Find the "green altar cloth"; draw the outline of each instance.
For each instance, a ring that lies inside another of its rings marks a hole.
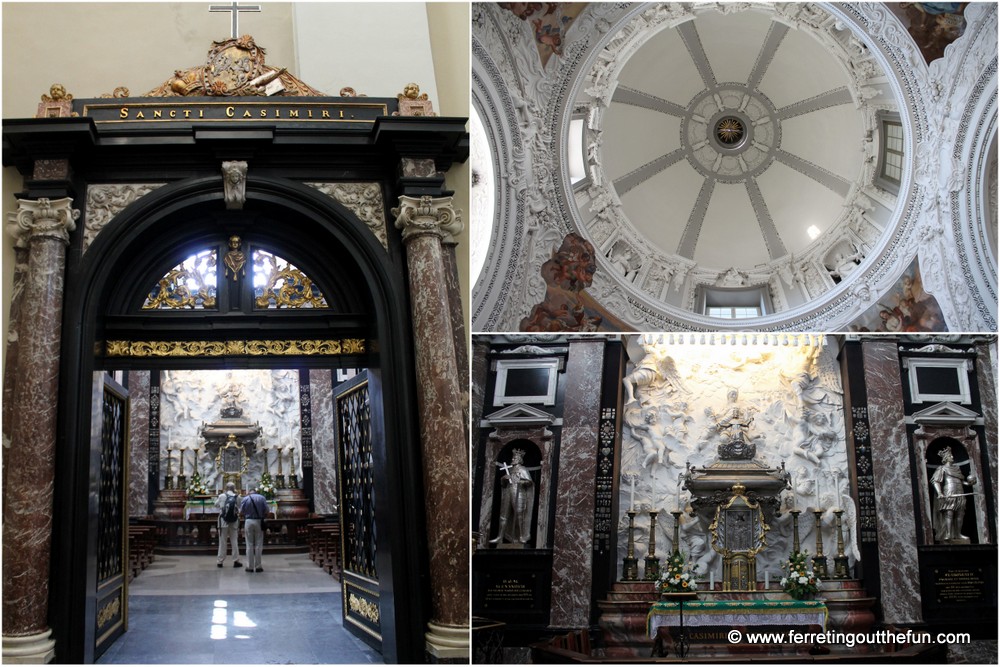
[[[684,626],[754,626],[785,625],[789,626],[818,625],[825,631],[828,615],[828,609],[823,601],[813,600],[742,600],[700,601],[684,602]],[[653,604],[647,616],[647,629],[649,637],[655,637],[660,626],[679,625],[679,603],[661,601]]]

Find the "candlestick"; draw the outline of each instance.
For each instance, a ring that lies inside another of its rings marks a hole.
[[[673,554],[679,554],[679,520],[682,513],[680,510],[671,512],[671,514],[674,518],[673,543]]]
[[[769,588],[769,571],[765,570],[764,586],[764,590],[770,589]]]
[[[650,520],[648,551],[645,561],[645,566],[644,579],[654,581],[659,578],[659,573],[660,569],[659,564],[660,559],[655,556],[655,541],[656,519],[657,511],[649,510]]]
[[[837,553],[834,558],[834,578],[845,579],[849,578],[848,559],[844,551],[844,540],[842,522],[843,509],[835,509],[834,511],[837,534]]]
[[[180,469],[179,476],[183,478],[184,476],[184,471],[185,457],[184,455],[186,450],[182,448],[183,449],[179,449],[180,455]]]
[[[827,558],[823,554],[822,528],[821,519],[823,513],[822,509],[814,509],[816,532],[816,554],[813,559],[814,571],[817,577],[824,579],[828,577]]]
[[[635,557],[634,532],[634,520],[636,512],[630,509],[627,513],[629,521],[627,551],[627,555],[623,561],[623,570],[622,581],[634,581],[638,579],[638,571],[637,560]]]
[[[800,544],[798,520],[801,510],[795,509],[789,511],[793,518],[793,552],[796,553],[800,552]]]
[[[709,572],[709,590],[714,590],[715,581],[714,578],[714,570]]]

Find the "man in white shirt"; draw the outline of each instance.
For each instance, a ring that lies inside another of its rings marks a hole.
[[[225,490],[217,499],[216,504],[220,511],[219,520],[219,544],[217,556],[217,567],[222,568],[227,552],[227,540],[231,543],[234,560],[234,567],[241,567],[238,543],[239,527],[239,511],[240,501],[233,482],[228,482]]]

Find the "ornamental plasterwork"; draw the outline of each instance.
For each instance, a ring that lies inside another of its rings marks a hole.
[[[176,70],[173,76],[158,87],[146,93],[141,97],[210,96],[309,96],[320,97],[324,94],[309,86],[283,69],[265,65],[265,49],[255,44],[250,34],[240,37],[214,42],[204,64],[184,70]]]
[[[824,532],[831,530],[835,519],[830,509],[839,506],[852,516],[856,509],[850,497],[842,383],[836,359],[837,346],[814,334],[699,333],[695,334],[648,334],[624,337],[630,361],[626,370],[626,383],[634,384],[634,398],[622,406],[619,517],[619,561],[625,556],[628,522],[623,513],[632,501],[631,482],[635,480],[634,507],[670,511],[677,506],[679,475],[690,465],[708,465],[717,457],[719,434],[711,414],[727,406],[727,393],[736,388],[736,405],[757,415],[751,430],[758,443],[757,458],[773,468],[784,463],[791,476],[792,490],[782,493],[783,508],[813,506],[819,494]],[[719,565],[719,557],[706,544],[707,520],[697,515],[680,527],[681,549],[706,571]],[[784,512],[774,521],[773,547],[758,556],[759,567],[774,572],[791,545],[791,516]],[[643,510],[636,520],[636,551],[644,554],[648,543],[649,515]],[[657,546],[667,552],[673,548],[670,520],[658,526]],[[800,540],[804,544],[815,543],[814,523],[799,519]],[[845,550],[852,559],[860,558],[853,528],[845,537]],[[853,516],[843,521],[845,527],[855,525]],[[682,491],[681,500],[686,503],[688,494]]]
[[[388,249],[388,240],[386,227],[385,210],[381,189],[378,183],[305,183],[308,185],[331,197],[354,213],[368,228],[376,237],[384,248]]]
[[[950,159],[935,159],[952,146],[933,125],[951,124],[951,137],[960,123],[955,101],[965,99],[996,50],[995,7],[978,7],[966,18],[974,25],[929,70],[917,48],[895,16],[879,4],[856,3],[839,5],[807,4],[752,5],[778,14],[777,21],[814,34],[843,60],[854,102],[864,113],[866,130],[874,128],[874,107],[893,108],[897,100],[907,137],[906,156],[917,172],[906,172],[899,202],[871,186],[875,164],[869,159],[837,225],[841,231],[809,248],[808,254],[774,266],[764,281],[780,302],[797,290],[809,295],[808,303],[752,322],[763,330],[843,328],[892,287],[917,253],[928,279],[927,290],[942,297],[946,320],[951,329],[979,330],[990,320],[971,304],[969,280],[949,268],[961,263],[950,232],[941,232],[950,209],[947,196],[970,171]],[[600,138],[601,117],[623,54],[635,47],[640,26],[672,27],[694,16],[689,5],[639,6],[601,3],[587,8],[567,33],[563,55],[540,67],[531,28],[508,12],[478,3],[473,8],[474,96],[477,106],[492,117],[485,123],[510,126],[527,142],[519,151],[506,150],[511,172],[499,181],[498,201],[513,197],[526,199],[522,218],[508,214],[503,218],[519,228],[518,242],[497,238],[475,295],[474,316],[482,329],[511,329],[544,289],[538,269],[568,231],[581,231],[599,247],[615,243],[621,205],[613,193],[585,218],[560,176],[568,107],[577,110],[576,96],[584,87],[598,102],[587,116],[588,138]],[[663,304],[664,285],[683,273],[684,267],[666,266],[662,256],[632,258],[644,267],[627,284],[611,279],[610,260],[602,254],[591,293],[624,321],[637,320],[643,329],[717,328],[724,323]],[[864,250],[864,261],[852,275],[830,288],[832,276],[821,260],[846,240]],[[696,6],[696,11],[738,12],[745,7],[708,3]],[[875,211],[893,209],[888,227]],[[993,27],[992,46],[980,44]],[[689,289],[694,273],[681,279]]]
[[[97,236],[112,219],[126,207],[157,188],[162,187],[166,183],[154,183],[150,184],[109,184],[89,185],[87,189],[86,212],[83,234],[83,250],[86,251]]]

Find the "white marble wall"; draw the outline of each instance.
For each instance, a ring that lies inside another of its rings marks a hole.
[[[638,510],[658,509],[656,549],[661,556],[672,549],[673,518],[667,513],[678,507],[678,478],[689,462],[697,467],[709,464],[717,458],[718,435],[710,412],[723,413],[730,389],[738,390],[738,406],[756,410],[750,434],[758,440],[756,459],[775,468],[784,461],[793,478],[795,504],[802,510],[816,505],[817,481],[820,488],[819,505],[828,510],[823,516],[824,553],[833,554],[836,544],[832,507],[843,507],[847,551],[852,567],[857,555],[854,531],[856,507],[849,495],[842,389],[834,345],[817,345],[818,337],[777,335],[705,334],[695,342],[666,335],[650,337],[629,336],[628,348],[631,361],[626,371],[639,402],[626,402],[623,412],[618,564],[620,569],[627,542],[627,511],[631,500],[631,476],[635,476],[635,505]],[[681,550],[700,564],[700,573],[714,569],[718,580],[721,576],[721,557],[711,549],[705,520],[682,517]],[[779,563],[788,557],[792,545],[790,515],[784,514],[772,522],[767,538],[769,546],[758,558],[758,578],[769,572],[773,581],[779,579]],[[815,553],[814,518],[810,513],[800,516],[801,547]],[[636,549],[641,558],[647,551],[649,516],[642,512],[636,519]],[[785,492],[785,508],[793,501],[792,492]],[[644,365],[651,371],[632,373]],[[686,505],[686,491],[680,501]]]
[[[160,378],[161,398],[160,442],[161,466],[160,485],[166,472],[167,447],[191,450],[202,447],[198,470],[210,490],[220,488],[221,482],[214,459],[209,457],[198,434],[202,424],[220,420],[223,403],[221,396],[228,385],[235,383],[243,392],[237,403],[244,409],[244,417],[253,422],[259,422],[263,432],[264,444],[268,447],[294,447],[295,473],[301,476],[300,421],[298,370],[244,370],[180,371],[163,371]],[[251,458],[244,485],[258,481],[263,471],[264,457],[258,448]],[[194,453],[185,451],[184,475],[191,477]],[[276,451],[268,451],[268,458],[272,476],[277,472]],[[170,472],[176,476],[179,472],[179,455],[175,450]],[[286,450],[282,470],[286,477],[290,472],[290,460]]]
[[[315,513],[330,514],[337,511],[336,445],[334,433],[335,428],[331,376],[331,370],[310,370],[312,420],[313,428],[313,469]]]

